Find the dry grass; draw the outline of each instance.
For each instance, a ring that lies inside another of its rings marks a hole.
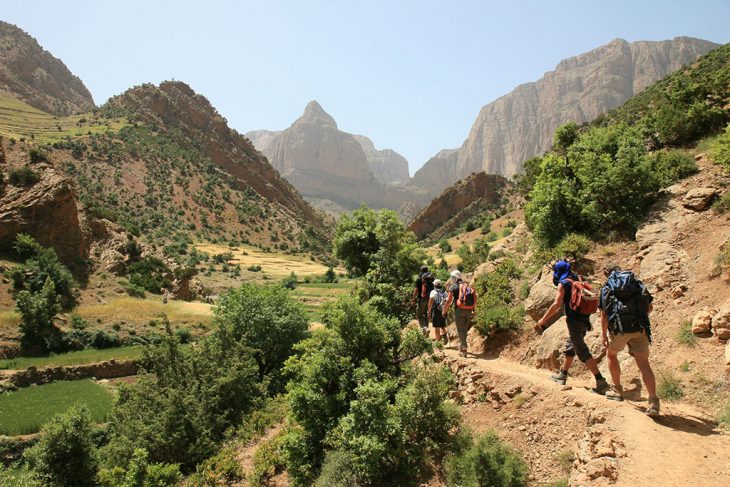
[[[210,322],[212,315],[212,305],[198,302],[169,301],[165,303],[157,297],[151,297],[144,299],[123,296],[110,299],[107,303],[79,306],[75,312],[83,318],[91,322],[97,322],[106,323],[120,321],[142,322],[152,320],[164,315],[173,323],[201,323],[206,324]]]
[[[327,267],[320,263],[312,261],[308,257],[278,253],[266,253],[257,248],[243,245],[233,248],[221,245],[206,243],[195,244],[196,249],[212,255],[229,252],[233,254],[233,259],[228,262],[233,265],[240,264],[243,271],[250,266],[261,266],[261,273],[276,277],[284,277],[293,272],[299,276],[309,276],[322,275],[327,271]],[[344,272],[344,269],[337,268],[336,273]]]

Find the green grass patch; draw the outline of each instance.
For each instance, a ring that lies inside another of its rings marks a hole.
[[[684,396],[684,392],[682,389],[680,380],[671,373],[665,373],[660,376],[657,388],[657,394],[659,398],[671,401],[675,401],[680,399]]]
[[[142,355],[143,346],[131,346],[129,347],[120,347],[97,350],[98,349],[89,349],[42,357],[19,357],[11,359],[0,360],[0,369],[9,369],[16,370],[25,369],[32,366],[37,367],[78,365],[96,363],[113,359],[118,360],[132,360],[139,359]]]
[[[682,344],[688,346],[692,347],[696,344],[697,340],[696,336],[692,332],[692,325],[691,321],[685,321],[681,326],[677,334],[677,341]]]
[[[43,424],[57,414],[64,412],[77,403],[83,404],[89,409],[93,422],[103,422],[111,410],[113,398],[112,393],[104,387],[90,380],[64,381],[33,387],[21,389],[17,391],[0,395],[0,434],[11,435],[30,434],[39,431]]]
[[[718,423],[724,427],[730,430],[730,403],[728,403],[720,410],[717,416]]]
[[[573,463],[576,457],[574,451],[567,449],[559,452],[555,454],[555,459],[559,466],[562,471],[567,474],[571,471]]]

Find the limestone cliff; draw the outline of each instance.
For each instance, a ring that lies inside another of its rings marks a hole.
[[[0,21],[0,95],[4,92],[14,96],[36,108],[57,116],[63,116],[94,109],[94,104],[91,94],[79,78],[72,74],[62,61],[56,58],[42,48],[35,39],[16,26]]]
[[[385,184],[398,184],[407,183],[410,179],[408,161],[402,156],[392,149],[387,149],[379,150],[375,148],[374,144],[368,137],[361,135],[353,135],[360,145],[366,156],[368,164],[369,170],[378,181]]]
[[[377,151],[369,140],[339,130],[335,121],[315,100],[306,106],[303,114],[287,129],[279,132],[263,131],[250,132],[245,134],[279,172],[309,201],[326,210],[336,207],[351,210],[364,203],[372,207],[397,210],[405,203],[410,201],[422,206],[428,201],[423,190],[395,184],[386,184],[382,181],[394,176],[403,177],[403,162],[395,152]],[[395,161],[396,169],[383,168],[389,161]],[[363,147],[363,141],[367,146],[370,158]],[[375,165],[377,175],[370,169]]]
[[[510,177],[521,171],[523,161],[549,150],[555,128],[571,120],[580,124],[591,120],[624,102],[651,84],[715,48],[716,44],[707,41],[685,37],[679,37],[671,40],[655,42],[629,42],[619,39],[586,53],[561,61],[554,70],[545,74],[540,80],[519,86],[512,92],[483,107],[472,127],[468,137],[456,152],[441,153],[430,160],[414,175],[412,184],[435,192],[477,170]]]

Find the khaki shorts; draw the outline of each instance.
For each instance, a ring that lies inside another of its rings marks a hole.
[[[649,354],[649,342],[645,333],[641,332],[631,332],[633,333],[617,334],[619,335],[610,334],[609,348],[617,353],[623,350],[628,345],[629,353],[632,355],[636,353],[648,356]]]

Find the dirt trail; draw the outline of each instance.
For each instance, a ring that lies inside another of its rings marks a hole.
[[[649,486],[682,486],[686,485],[727,486],[730,481],[730,435],[718,429],[713,421],[700,412],[682,404],[662,404],[662,417],[653,420],[644,414],[645,397],[627,400],[622,403],[610,401],[589,391],[589,382],[576,379],[570,381],[571,389],[563,391],[549,379],[548,371],[533,369],[505,359],[470,359],[465,360],[494,376],[527,381],[534,387],[548,393],[549,399],[555,394],[580,400],[586,407],[608,411],[607,424],[625,446],[626,456],[619,460],[619,478],[614,485]],[[458,357],[457,351],[447,349],[446,354],[451,357]]]

